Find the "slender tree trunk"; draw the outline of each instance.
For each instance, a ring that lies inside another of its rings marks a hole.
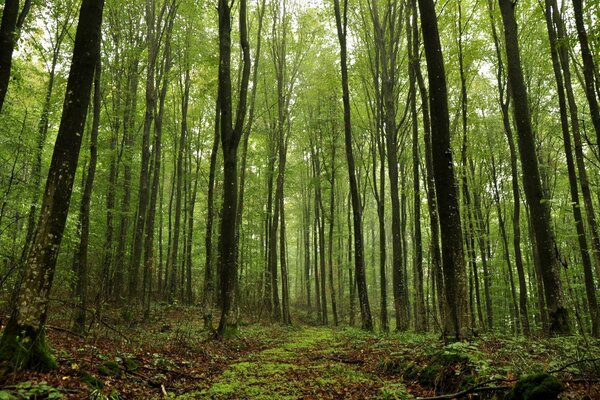
[[[337,142],[337,128],[334,123],[332,135],[332,145],[330,163],[330,186],[329,219],[328,251],[329,277],[329,285],[331,300],[334,326],[338,326],[339,322],[334,277],[333,247],[334,233],[335,200],[335,187],[336,169],[335,162]]]
[[[128,78],[128,88],[123,119],[123,144],[122,153],[124,154],[123,181],[123,197],[121,205],[121,216],[119,226],[119,234],[115,260],[115,272],[114,283],[110,286],[114,287],[113,298],[117,301],[123,300],[124,296],[126,244],[130,222],[131,184],[131,174],[133,143],[134,143],[133,132],[135,128],[135,111],[137,107],[137,95],[139,64],[139,59],[135,58],[132,63]]]
[[[240,170],[239,195],[237,208],[236,227],[236,235],[239,239],[243,213],[244,203],[245,187],[246,169],[248,149],[249,139],[252,129],[254,120],[256,100],[256,96],[258,84],[258,69],[261,52],[262,32],[266,0],[262,0],[258,14],[258,28],[256,36],[257,45],[255,58],[253,66],[252,79],[253,83],[250,98],[248,121],[247,125],[244,130],[244,135],[242,141],[242,152]]]
[[[597,277],[600,276],[600,236],[598,232],[598,223],[594,208],[587,171],[585,165],[581,135],[579,124],[578,110],[572,86],[572,82],[569,61],[569,52],[567,46],[565,29],[563,21],[557,6],[556,1],[552,1],[553,15],[553,20],[556,26],[558,50],[564,78],[564,82],[568,103],[570,115],[576,164],[582,196],[584,200],[587,223],[592,237],[592,260],[593,258]]]
[[[334,4],[337,32],[340,45],[340,51],[342,84],[344,115],[344,131],[346,155],[348,167],[351,197],[352,201],[354,236],[354,249],[355,277],[358,291],[360,310],[361,308],[361,327],[366,330],[372,330],[373,326],[367,290],[364,255],[364,249],[362,225],[362,211],[361,200],[356,175],[356,171],[353,151],[352,148],[352,134],[350,100],[347,64],[347,50],[346,46],[347,34],[347,17],[348,7],[347,0],[343,0],[343,10],[340,9],[340,0],[334,0]]]
[[[432,138],[433,171],[434,175],[441,230],[442,252],[442,263],[444,278],[445,299],[448,304],[448,312],[445,323],[445,333],[459,339],[467,336],[467,330],[470,325],[467,303],[467,279],[463,251],[458,192],[455,180],[450,141],[449,117],[444,65],[435,9],[433,0],[419,0],[419,4],[425,51],[428,69]]]
[[[101,68],[100,45],[101,39],[99,39],[97,46],[96,64],[94,76],[93,109],[93,119],[90,137],[90,156],[79,212],[80,236],[79,246],[77,250],[73,268],[76,274],[76,278],[75,293],[76,301],[74,317],[74,330],[78,332],[84,332],[86,323],[86,314],[88,306],[88,294],[89,274],[90,266],[88,262],[88,254],[90,223],[90,210],[91,198],[94,182],[97,163],[97,156],[98,134],[100,122],[101,100]]]
[[[158,51],[158,42],[155,31],[156,17],[155,0],[146,0],[146,38],[148,45],[148,50],[145,95],[146,106],[142,137],[141,160],[138,191],[138,203],[136,217],[134,227],[133,246],[129,272],[128,297],[130,302],[139,300],[138,286],[139,284],[139,270],[143,247],[145,228],[147,220],[148,199],[149,193],[150,163],[150,135],[152,124],[155,118],[154,114],[156,101],[155,84],[155,78],[156,62]]]
[[[423,264],[422,238],[421,227],[421,200],[419,170],[419,139],[417,105],[416,78],[417,61],[419,45],[418,35],[417,18],[415,7],[411,7],[412,15],[412,21],[407,12],[407,44],[409,59],[409,77],[410,109],[412,124],[413,190],[413,203],[414,235],[413,244],[414,248],[413,259],[413,263],[415,295],[415,331],[424,333],[427,329],[427,318],[424,291]],[[416,0],[412,0],[412,3],[416,4]]]
[[[549,204],[543,193],[527,98],[527,92],[522,72],[517,35],[517,26],[514,13],[515,4],[508,0],[499,0],[504,27],[508,68],[508,75],[511,87],[516,124],[519,138],[519,146],[523,171],[526,198],[530,208],[533,226],[544,285],[545,298],[550,320],[549,332],[554,335],[566,334],[570,333],[569,318],[562,290],[559,273],[559,265],[556,245],[552,228]]]
[[[595,75],[597,72],[590,46],[583,16],[583,0],[572,0],[574,10],[573,10],[582,59],[583,61],[584,87],[586,96],[588,103],[592,121],[596,135],[596,142],[600,152],[600,109],[598,103],[596,91],[598,87],[599,83],[595,81]]]
[[[183,156],[185,151],[188,132],[187,123],[187,117],[189,101],[190,84],[189,69],[188,67],[185,72],[183,87],[181,111],[181,131],[179,139],[179,151],[177,156],[176,171],[176,181],[175,186],[176,190],[175,197],[175,209],[174,224],[171,251],[170,256],[171,273],[170,282],[168,293],[169,302],[173,302],[177,294],[177,274],[179,270],[184,273],[183,269],[180,269],[178,265],[180,230],[181,232],[182,207],[183,197],[182,190],[184,174],[184,161]]]
[[[516,149],[515,147],[509,113],[509,103],[510,97],[504,92],[507,86],[504,75],[504,63],[501,55],[501,51],[493,11],[493,0],[488,0],[488,8],[498,67],[496,76],[499,96],[498,97],[501,109],[504,131],[509,147],[511,171],[511,182],[513,198],[513,216],[512,220],[513,232],[513,245],[515,257],[515,263],[519,280],[519,305],[521,324],[525,337],[530,335],[530,328],[527,303],[527,287],[525,276],[521,246],[520,213],[520,195]]]
[[[502,212],[500,200],[500,192],[498,186],[498,180],[494,155],[491,156],[491,168],[493,187],[493,193],[498,219],[503,246],[504,254],[508,272],[514,311],[515,321],[515,325],[519,328],[519,320],[516,320],[520,314],[519,305],[516,298],[516,291],[511,262],[508,235],[506,231],[505,220]],[[516,329],[517,333],[520,330]]]
[[[219,107],[220,101],[218,98],[216,104],[217,104],[215,116],[215,124],[213,145],[211,150],[209,172],[208,182],[207,201],[206,226],[205,237],[205,266],[202,307],[204,328],[212,331],[212,312],[214,284],[213,259],[213,243],[214,203],[215,176],[216,172],[220,133],[220,122]]]
[[[446,303],[444,292],[444,286],[440,245],[439,222],[439,217],[435,189],[435,183],[433,169],[433,155],[431,146],[431,129],[428,96],[421,70],[420,63],[420,57],[416,51],[414,56],[415,64],[415,73],[417,80],[421,102],[424,136],[426,188],[431,234],[430,244],[431,252],[431,259],[433,274],[435,278],[435,292],[438,300],[435,306],[439,311],[441,320],[445,321]],[[413,15],[417,15],[416,1],[412,1]],[[415,26],[415,41],[418,41],[419,34]]]
[[[34,162],[32,169],[33,185],[33,196],[28,217],[28,221],[25,241],[25,245],[23,249],[22,258],[26,256],[34,233],[37,208],[39,200],[42,175],[41,177],[43,151],[49,127],[49,123],[50,109],[55,77],[57,63],[61,45],[67,29],[63,29],[57,38],[57,42],[54,47],[48,83],[45,96],[40,119],[38,125],[38,132],[36,152]]]
[[[171,38],[175,14],[175,5],[173,1],[170,6],[169,14],[166,30],[166,36],[161,70],[158,78],[163,80],[160,89],[158,111],[155,117],[154,132],[153,158],[151,171],[152,181],[150,189],[150,195],[147,215],[146,232],[144,239],[144,259],[143,282],[142,300],[145,318],[149,317],[150,306],[152,287],[152,280],[155,269],[154,242],[156,209],[156,205],[160,186],[160,181],[162,162],[162,131],[164,111],[170,72],[172,63],[171,46]]]
[[[62,116],[43,198],[40,217],[32,245],[27,259],[23,282],[16,298],[16,303],[0,340],[0,359],[8,363],[11,368],[18,369],[23,368],[45,370],[54,368],[56,363],[49,353],[46,342],[44,328],[47,316],[49,297],[59,250],[67,217],[68,211],[90,96],[98,52],[89,50],[99,47],[103,5],[103,0],[83,0],[80,11]]]
[[[545,14],[551,49],[551,55],[559,101],[560,118],[566,159],[573,216],[575,224],[584,272],[587,298],[592,324],[592,335],[596,337],[600,336],[600,319],[593,274],[592,263],[584,227],[579,198],[578,183],[573,156],[571,138],[569,130],[569,121],[563,76],[559,59],[557,34],[553,21],[552,0],[545,0]]]

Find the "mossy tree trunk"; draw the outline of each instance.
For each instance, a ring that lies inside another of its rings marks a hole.
[[[57,365],[49,352],[46,343],[44,327],[46,321],[50,290],[52,286],[56,263],[66,221],[90,97],[98,53],[88,49],[96,49],[99,44],[104,0],[83,0],[80,11],[70,71],[66,89],[63,112],[50,167],[42,203],[41,213],[32,245],[27,258],[22,285],[16,297],[16,303],[8,323],[0,340],[0,359],[13,369],[27,368],[45,370],[53,368]]]

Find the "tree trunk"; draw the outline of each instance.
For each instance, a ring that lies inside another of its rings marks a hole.
[[[432,138],[433,169],[439,214],[442,244],[442,266],[444,277],[445,296],[449,311],[445,323],[445,333],[459,339],[467,336],[467,330],[470,325],[467,302],[467,280],[464,261],[458,192],[455,180],[450,141],[449,117],[444,65],[435,9],[433,0],[419,0],[419,4],[425,51],[427,63],[430,92],[430,103]]]
[[[565,304],[559,272],[559,264],[556,245],[552,228],[549,204],[543,193],[527,98],[527,92],[522,71],[517,36],[517,26],[514,13],[514,4],[509,0],[499,0],[504,27],[509,80],[511,87],[516,124],[519,138],[519,146],[524,179],[525,193],[531,212],[531,219],[533,226],[538,254],[542,268],[541,272],[544,285],[545,298],[548,309],[550,325],[549,332],[553,335],[570,334],[568,311]]]
[[[185,72],[181,107],[181,131],[179,139],[179,151],[177,157],[176,167],[175,198],[175,210],[173,234],[171,248],[170,259],[171,272],[170,283],[168,291],[168,298],[171,303],[175,300],[177,293],[177,286],[178,270],[183,274],[183,269],[178,267],[179,245],[179,239],[181,228],[183,195],[182,190],[184,174],[183,157],[186,147],[186,143],[188,131],[187,124],[187,117],[189,101],[190,84],[190,80],[189,76],[190,72],[188,67]]]
[[[591,52],[583,17],[583,0],[572,0],[574,10],[573,10],[580,47],[581,55],[583,61],[584,85],[585,92],[588,103],[592,121],[596,135],[596,144],[600,152],[600,111],[595,89],[597,88],[599,82],[595,82],[595,74],[597,72],[592,53]]]
[[[19,0],[6,0],[0,25],[0,113],[2,110],[10,79],[12,61],[12,57],[20,29],[21,29],[25,18],[29,10],[31,1],[25,0],[24,6],[20,14],[19,11]]]
[[[156,13],[154,0],[146,0],[146,28],[148,48],[145,95],[145,113],[142,137],[141,162],[139,179],[138,200],[138,205],[134,227],[133,246],[129,272],[128,297],[130,303],[139,300],[138,286],[140,261],[142,256],[142,248],[144,240],[145,227],[147,220],[147,214],[149,190],[150,164],[150,134],[153,121],[155,117],[154,115],[156,99],[155,86],[155,76],[156,62],[158,51],[158,40],[155,33]]]
[[[373,325],[367,290],[364,254],[364,249],[362,225],[362,211],[361,200],[357,181],[355,164],[352,146],[352,134],[350,100],[348,77],[346,40],[347,36],[347,15],[348,7],[347,0],[343,0],[343,10],[340,10],[340,0],[334,0],[334,4],[337,32],[340,45],[340,52],[344,117],[344,132],[346,155],[347,160],[352,203],[354,234],[354,251],[355,275],[361,312],[361,327],[366,330],[373,330]]]
[[[511,170],[511,182],[513,198],[513,216],[512,220],[513,232],[513,245],[515,257],[515,261],[519,282],[519,305],[521,324],[524,336],[530,336],[530,330],[527,302],[527,285],[525,280],[525,276],[521,246],[520,213],[520,195],[516,149],[514,143],[509,111],[509,104],[510,96],[505,94],[506,84],[504,74],[504,66],[493,11],[493,0],[488,0],[488,9],[497,61],[497,74],[498,98],[501,109],[504,132],[509,146]]]
[[[56,363],[50,354],[46,342],[44,329],[50,293],[59,249],[65,227],[89,101],[98,52],[89,50],[99,47],[103,5],[103,0],[83,0],[80,11],[73,52],[73,57],[67,85],[63,111],[42,203],[41,214],[31,248],[27,259],[23,282],[16,299],[16,304],[0,341],[0,359],[8,363],[11,368],[18,369],[27,368],[43,370],[54,368]]]
[[[238,190],[237,173],[237,150],[242,134],[246,110],[246,105],[250,71],[250,58],[247,28],[247,15],[246,0],[240,0],[239,7],[239,21],[240,41],[243,57],[242,76],[238,104],[236,113],[235,126],[233,123],[232,104],[231,63],[231,7],[228,0],[219,0],[218,4],[219,26],[219,88],[220,134],[224,163],[223,196],[219,246],[221,267],[221,300],[222,304],[221,315],[218,331],[219,338],[237,333],[238,315],[236,296],[238,275],[236,255],[237,243],[235,229]]]
[[[565,87],[559,58],[558,49],[559,45],[553,19],[552,0],[545,0],[545,15],[550,42],[552,63],[558,94],[561,125],[566,158],[572,209],[578,240],[585,279],[587,299],[592,323],[592,335],[597,338],[600,334],[600,318],[593,275],[592,264],[585,231],[579,198],[578,183],[573,156],[571,139],[569,129],[569,121],[565,91]]]
[[[205,267],[202,306],[204,328],[208,330],[212,330],[212,312],[214,283],[213,260],[213,245],[212,241],[213,235],[214,211],[214,198],[215,180],[220,133],[220,117],[219,113],[220,101],[221,100],[217,99],[216,105],[214,136],[213,145],[211,150],[208,182],[207,197],[206,229],[205,234]]]
[[[77,332],[84,332],[86,323],[86,314],[88,306],[88,294],[89,274],[88,253],[90,222],[90,208],[91,198],[94,182],[97,163],[97,156],[98,134],[100,121],[101,101],[101,72],[100,39],[97,44],[96,55],[97,63],[95,68],[94,81],[93,104],[93,119],[90,138],[90,158],[80,205],[79,215],[80,233],[80,239],[79,244],[74,261],[73,269],[76,274],[76,278],[75,293],[76,301],[74,317],[74,330]]]
[[[597,219],[594,209],[588,176],[585,166],[581,134],[579,126],[578,111],[572,86],[571,79],[571,74],[569,64],[570,58],[568,49],[566,43],[558,46],[559,55],[564,77],[564,83],[569,107],[573,137],[575,156],[581,191],[584,201],[587,221],[592,238],[592,257],[593,258],[597,276],[600,276],[600,236],[598,232],[598,226]],[[563,21],[557,6],[556,1],[552,1],[553,15],[553,19],[556,26],[558,43],[565,43],[566,37],[565,29]]]
[[[412,15],[412,20],[407,12],[407,44],[409,60],[409,81],[410,103],[410,110],[412,121],[412,144],[413,178],[413,201],[414,235],[413,243],[414,247],[413,260],[413,266],[415,294],[415,331],[424,333],[427,329],[427,318],[424,291],[423,264],[422,238],[421,225],[421,197],[419,179],[419,139],[417,105],[416,78],[416,69],[418,68],[419,38],[417,22],[417,15],[414,11],[416,7],[411,7]],[[412,0],[413,5],[416,5],[416,0]]]
[[[444,314],[447,308],[444,293],[444,287],[439,232],[439,217],[435,189],[435,183],[433,169],[433,157],[431,145],[431,132],[430,117],[428,101],[428,96],[421,70],[420,63],[420,56],[415,52],[414,60],[415,64],[415,73],[417,80],[421,102],[424,136],[426,188],[431,234],[430,244],[431,252],[431,260],[435,286],[435,292],[438,302],[434,305],[439,310],[440,318],[443,322],[445,318]],[[416,1],[412,1],[413,14],[417,15]],[[418,31],[415,35],[415,41],[418,41]]]

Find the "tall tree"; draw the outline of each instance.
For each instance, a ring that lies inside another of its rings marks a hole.
[[[553,14],[553,0],[545,0],[545,15],[550,44],[551,57],[557,90],[559,103],[560,120],[564,146],[573,216],[575,224],[584,272],[587,297],[592,325],[592,334],[597,338],[600,334],[600,318],[593,275],[592,260],[590,254],[587,237],[585,230],[579,197],[578,182],[569,127],[569,120],[565,84],[559,54],[559,45],[554,18],[559,16]]]
[[[239,24],[240,44],[243,56],[243,62],[237,109],[234,123],[232,105],[231,60],[231,6],[228,0],[218,0],[219,34],[219,91],[220,135],[224,165],[222,214],[221,219],[219,245],[221,268],[221,316],[218,329],[218,335],[222,337],[236,332],[238,320],[236,299],[238,274],[236,261],[237,247],[235,229],[238,189],[237,175],[238,171],[237,161],[237,149],[242,136],[245,117],[250,70],[250,55],[247,26],[247,7],[246,0],[241,0],[239,4]]]
[[[519,180],[517,154],[514,142],[509,110],[510,102],[510,97],[507,92],[508,86],[506,81],[504,63],[501,53],[500,42],[496,26],[495,18],[493,10],[493,0],[488,0],[488,12],[490,20],[493,40],[497,61],[496,78],[498,90],[498,100],[501,108],[502,120],[505,135],[507,139],[510,154],[511,186],[513,197],[513,216],[512,220],[513,234],[513,244],[516,268],[519,280],[519,306],[522,330],[525,336],[530,336],[530,328],[527,303],[527,284],[525,278],[525,272],[521,247],[520,211],[521,212]]]
[[[410,110],[412,121],[413,192],[414,241],[413,268],[415,292],[415,330],[419,332],[424,332],[427,328],[427,310],[425,304],[423,266],[422,232],[421,229],[421,206],[419,154],[419,138],[417,104],[416,71],[418,67],[419,47],[419,38],[416,9],[416,0],[410,0],[413,6],[410,13],[407,13],[407,20],[406,24],[407,34],[407,44],[409,59],[409,76]]]
[[[80,236],[78,249],[76,250],[73,265],[73,270],[77,276],[75,288],[76,304],[74,323],[74,329],[81,332],[85,329],[88,298],[88,288],[90,267],[88,261],[88,254],[90,227],[90,208],[92,192],[94,184],[97,164],[98,142],[98,135],[100,122],[101,100],[101,68],[100,39],[97,46],[97,61],[94,78],[93,107],[93,117],[92,126],[90,134],[90,157],[80,204],[79,219]]]
[[[508,75],[513,103],[513,109],[516,123],[526,199],[530,210],[538,256],[540,260],[542,278],[544,285],[544,293],[549,316],[549,333],[554,334],[566,334],[570,333],[569,319],[560,281],[558,255],[551,220],[549,203],[542,188],[541,180],[533,132],[525,82],[522,69],[517,32],[517,25],[514,12],[515,4],[510,0],[499,0],[500,8],[503,21],[508,69]]]
[[[0,359],[8,363],[14,369],[29,368],[44,370],[54,368],[56,364],[47,347],[44,329],[47,315],[49,298],[58,254],[67,216],[90,96],[94,73],[97,63],[98,51],[89,51],[99,46],[104,0],[83,0],[81,5],[72,58],[61,120],[42,203],[41,214],[31,248],[27,257],[26,268],[15,306],[0,340]]]
[[[350,194],[352,202],[352,206],[354,233],[354,252],[355,276],[358,292],[360,311],[361,309],[361,327],[366,330],[373,330],[373,325],[367,290],[364,254],[364,246],[362,224],[362,208],[356,173],[356,169],[352,145],[352,129],[349,86],[348,78],[347,53],[348,0],[343,0],[343,7],[340,7],[340,0],[334,0],[334,5],[337,33],[340,46],[340,52],[344,118],[344,138],[350,186]]]
[[[467,301],[467,281],[463,251],[460,211],[450,143],[450,133],[446,77],[438,27],[437,16],[433,0],[419,0],[419,6],[428,74],[429,86],[429,98],[432,138],[433,170],[439,215],[442,249],[442,266],[444,277],[444,289],[448,310],[444,324],[445,333],[459,339],[467,336],[467,329],[470,325]]]

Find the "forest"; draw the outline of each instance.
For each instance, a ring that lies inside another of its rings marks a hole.
[[[0,40],[0,399],[368,399],[600,399],[600,0],[3,0]]]

